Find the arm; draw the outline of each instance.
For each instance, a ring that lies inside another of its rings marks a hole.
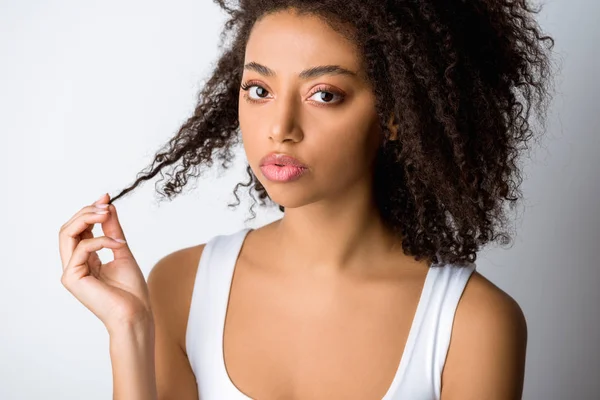
[[[475,271],[466,287],[456,312],[451,340],[442,379],[442,400],[520,400],[522,395],[525,365],[527,337],[527,327],[525,318],[521,309],[514,299],[494,285]]]
[[[151,318],[136,324],[129,324],[123,327],[117,332],[110,332],[110,355],[112,363],[113,383],[113,399],[118,400],[124,399],[133,400],[140,400],[157,399],[154,368],[154,329]]]
[[[114,204],[108,204],[109,198],[106,193],[94,203],[83,207],[59,229],[59,249],[63,270],[61,282],[79,301],[102,321],[109,333],[113,380],[113,399],[118,400],[198,400],[195,378],[181,345],[185,336],[185,328],[195,273],[204,245],[178,251],[161,259],[151,273],[147,282],[127,244]],[[114,259],[106,264],[102,263],[96,252],[102,248],[112,249]],[[101,223],[104,236],[94,237],[90,228],[96,223]]]
[[[150,299],[154,316],[155,334],[156,384],[158,400],[199,400],[196,380],[184,349],[186,329],[192,290],[197,266],[204,246],[202,245],[176,251],[159,260],[150,273],[148,280]]]

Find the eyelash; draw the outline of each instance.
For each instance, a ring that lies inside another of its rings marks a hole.
[[[325,85],[320,85],[313,89],[309,95],[310,98],[315,94],[319,92],[324,92],[332,94],[338,96],[340,99],[336,102],[325,103],[317,102],[317,106],[329,106],[342,103],[345,97],[343,94],[336,90],[334,90],[330,87]],[[263,86],[253,81],[243,82],[240,86],[242,90],[247,91],[254,86],[260,87],[266,90]],[[262,103],[261,101],[250,98],[248,94],[244,94],[244,99],[251,103]]]

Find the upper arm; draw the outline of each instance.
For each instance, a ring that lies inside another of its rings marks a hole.
[[[442,379],[442,400],[520,400],[522,395],[524,375],[527,338],[527,326],[523,312],[515,300],[478,273],[475,270],[465,289],[456,311],[450,344]]]
[[[198,262],[203,245],[184,249],[172,253],[159,260],[150,273],[148,279],[148,283],[151,305],[154,317],[155,331],[155,365],[158,400],[198,400],[198,394],[196,380],[185,352],[185,334],[194,279]]]

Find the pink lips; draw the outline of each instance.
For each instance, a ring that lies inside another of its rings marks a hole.
[[[299,167],[291,166],[263,165],[265,166],[260,167],[263,174],[266,178],[272,181],[279,182],[287,182],[295,180],[302,176],[307,169]]]
[[[260,168],[264,176],[271,181],[280,182],[288,182],[293,181],[299,178],[308,170],[307,166],[296,159],[290,156],[283,154],[271,153],[260,160]]]

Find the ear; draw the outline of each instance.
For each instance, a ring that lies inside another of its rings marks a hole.
[[[388,127],[391,133],[389,140],[394,141],[398,139],[397,134],[398,136],[397,128],[398,130],[398,126],[395,122],[395,117],[393,113],[392,113],[388,122]]]

